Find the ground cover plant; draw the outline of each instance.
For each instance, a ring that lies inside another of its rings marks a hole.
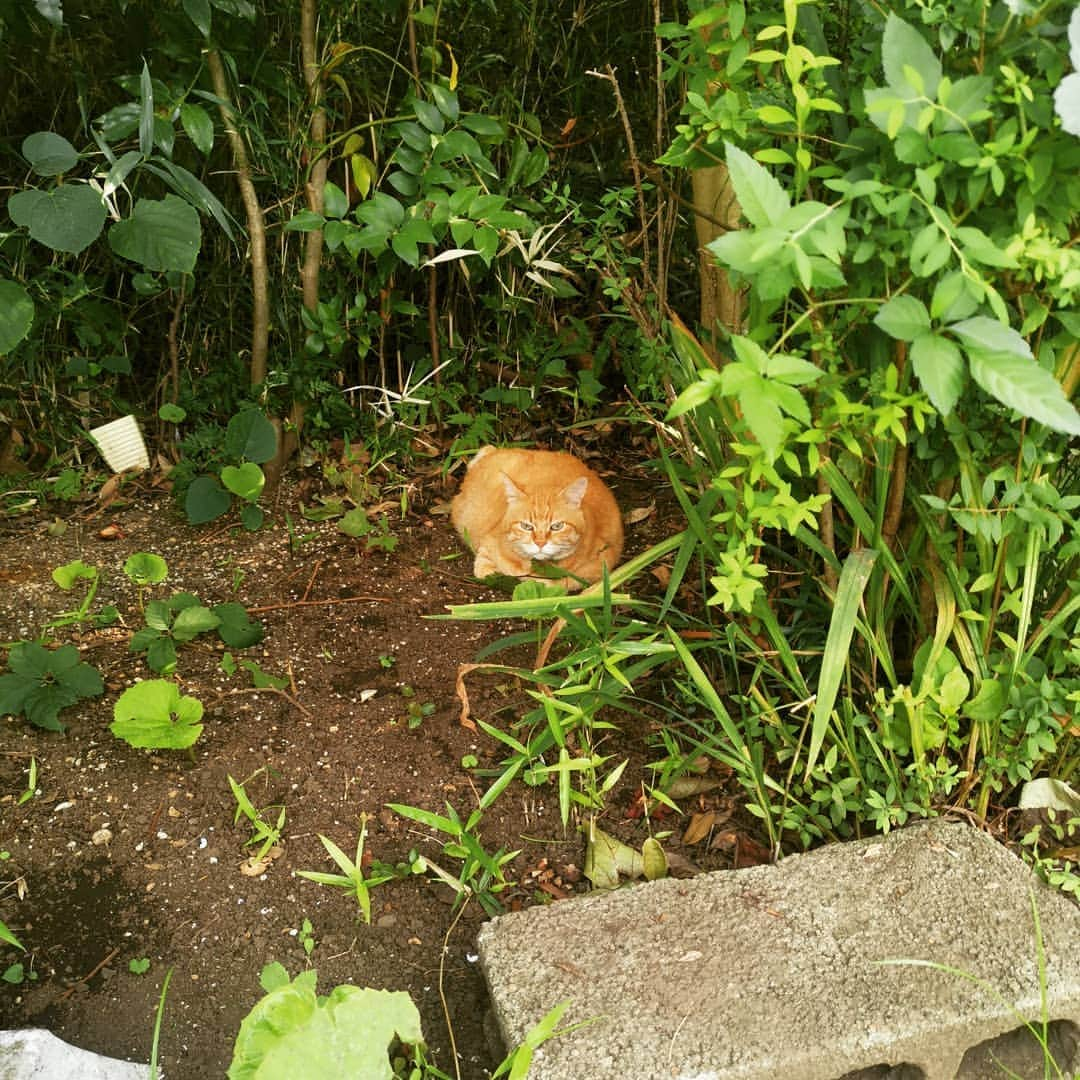
[[[99,0],[96,18],[73,23],[58,4],[1,13],[4,220],[0,225],[0,512],[2,783],[0,938],[6,945],[5,1022],[39,1021],[101,1048],[144,1056],[167,969],[176,971],[159,1023],[169,1075],[222,1075],[267,963],[286,962],[263,990],[317,1009],[319,985],[348,1012],[360,988],[409,991],[433,1057],[389,1066],[482,1076],[499,1067],[477,1021],[484,992],[467,943],[477,918],[637,877],[745,864],[956,810],[1015,846],[1045,878],[1074,895],[1080,700],[1078,260],[1080,17],[1069,2],[902,0],[889,8],[834,0],[516,6],[191,3],[166,11]],[[476,583],[442,513],[471,452],[488,441],[575,449],[613,485],[628,526],[626,561],[570,601],[547,582]],[[141,418],[153,464],[137,478],[103,473],[84,431],[127,411]],[[102,44],[116,19],[139,29]],[[100,1032],[106,1011],[132,1019]]]

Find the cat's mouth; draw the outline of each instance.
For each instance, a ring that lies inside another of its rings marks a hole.
[[[542,545],[538,545],[534,543],[522,545],[522,553],[531,559],[538,561],[554,561],[568,553],[568,548],[564,545],[547,542]]]

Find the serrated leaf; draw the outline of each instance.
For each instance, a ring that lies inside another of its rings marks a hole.
[[[1080,434],[1080,413],[1066,397],[1060,383],[1031,357],[1026,358],[1012,353],[992,352],[968,347],[970,375],[980,386],[1004,405],[1059,432],[1075,436]]]
[[[791,206],[790,198],[775,177],[748,154],[727,141],[725,147],[725,158],[731,180],[744,216],[754,226],[760,228],[777,224]]]
[[[911,342],[917,337],[930,329],[931,323],[929,314],[924,304],[916,298],[906,295],[899,295],[893,297],[879,309],[873,320],[878,327],[895,339]]]
[[[942,74],[942,66],[934,52],[921,33],[891,11],[887,19],[882,39],[882,59],[886,80],[891,88],[899,93],[907,92],[912,87],[932,100],[936,97]],[[908,78],[905,67],[917,73],[918,87]]]
[[[910,347],[910,357],[915,374],[931,402],[942,416],[950,415],[964,389],[966,370],[963,357],[955,343],[942,336],[928,332],[917,336]]]

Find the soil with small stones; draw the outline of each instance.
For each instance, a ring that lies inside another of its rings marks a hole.
[[[269,501],[267,526],[254,533],[216,523],[197,530],[187,525],[167,491],[130,481],[111,505],[55,505],[0,521],[0,641],[36,639],[50,620],[78,605],[82,585],[66,594],[51,580],[52,569],[78,558],[101,569],[94,610],[115,604],[124,623],[99,630],[87,622],[51,631],[49,642],[73,642],[104,677],[106,692],[63,711],[64,735],[33,728],[21,717],[0,718],[0,915],[28,950],[0,949],[0,1013],[0,1027],[45,1027],[69,1042],[113,1057],[147,1062],[163,976],[172,968],[158,1058],[168,1080],[224,1077],[240,1022],[261,995],[259,972],[274,960],[294,974],[316,967],[321,994],[341,983],[408,991],[421,1014],[431,1058],[451,1076],[485,1078],[502,1055],[485,1032],[488,997],[473,945],[484,912],[475,900],[458,910],[449,886],[421,875],[392,880],[372,890],[372,923],[366,926],[349,894],[293,876],[297,869],[336,872],[318,837],[323,833],[352,855],[363,814],[369,815],[367,853],[395,865],[415,850],[456,871],[434,835],[386,808],[391,801],[442,812],[448,802],[464,816],[475,807],[483,785],[466,766],[470,756],[489,769],[502,757],[498,743],[459,724],[458,667],[519,625],[429,620],[450,604],[497,598],[468,577],[469,562],[440,507],[448,493],[434,477],[413,484],[407,516],[392,515],[397,550],[368,552],[329,523],[304,522],[298,502],[314,498],[306,480],[293,478]],[[141,624],[138,593],[121,570],[128,556],[141,550],[165,557],[170,576],[147,594],[161,599],[186,590],[207,604],[241,601],[266,628],[262,644],[235,654],[288,681],[284,690],[254,690],[248,671],[222,671],[223,646],[210,634],[181,647],[176,675],[183,691],[205,703],[205,728],[192,753],[136,751],[110,733],[114,702],[127,685],[154,675],[127,646]],[[480,832],[487,850],[518,850],[499,900],[508,908],[566,898],[585,890],[581,833],[563,829],[554,790],[514,784],[485,813]],[[647,832],[631,812],[650,755],[648,720],[622,715],[603,751],[631,761],[610,797],[605,827],[638,847]],[[250,830],[237,811],[227,777],[241,780],[256,807],[286,807],[281,853],[258,873],[247,874]],[[508,729],[527,700],[512,679],[476,675],[469,684],[472,713]],[[628,530],[628,555],[683,527],[674,509],[651,513]],[[651,483],[604,469],[625,512],[649,504]],[[31,762],[37,762],[36,789],[24,800]],[[131,961],[147,961],[145,974],[130,969]],[[315,947],[304,949],[305,919]]]

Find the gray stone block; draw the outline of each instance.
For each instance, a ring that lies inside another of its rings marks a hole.
[[[49,1032],[41,1029],[26,1029],[13,1031],[0,1031],[0,1080],[147,1080],[148,1066],[108,1058],[67,1044]]]
[[[1050,1040],[1063,1076],[1073,1077],[1080,1020],[1080,909],[1059,893],[1043,886],[1023,863],[989,836],[966,825],[935,820],[866,841],[836,844],[768,866],[649,883],[499,917],[481,928],[479,949],[503,1041],[513,1047],[554,1004],[572,999],[563,1024],[596,1017],[595,1023],[545,1044],[537,1053],[529,1080],[836,1080],[841,1077],[946,1080],[1002,1076],[993,1058],[1015,1061],[1014,1074],[1042,1080],[1044,1055],[1026,1032],[1008,1034],[1042,1015],[1032,895],[1037,904],[1046,954],[1048,1019],[1055,1022]],[[882,963],[896,960],[929,961],[968,973],[986,985],[922,965]]]

